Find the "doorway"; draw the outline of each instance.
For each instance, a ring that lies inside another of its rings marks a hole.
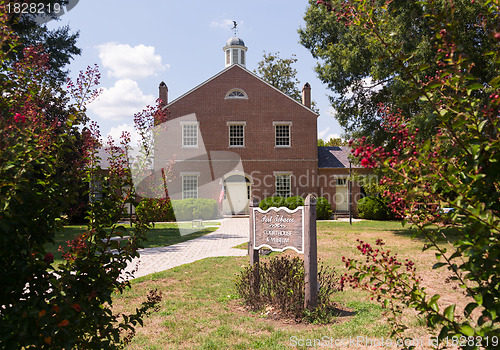
[[[232,175],[224,179],[224,195],[222,205],[223,214],[227,215],[246,214],[249,212],[250,186],[251,185],[250,181],[246,176],[240,175]]]

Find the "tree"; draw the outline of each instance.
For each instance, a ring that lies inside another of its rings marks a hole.
[[[406,115],[411,115],[410,123],[421,129],[424,140],[426,135],[433,134],[436,121],[435,117],[425,104],[421,104],[415,97],[416,91],[400,73],[400,66],[418,66],[422,70],[415,75],[415,79],[421,80],[428,76],[433,76],[439,68],[433,60],[438,51],[433,44],[435,32],[434,25],[426,15],[428,11],[420,1],[392,1],[386,6],[388,13],[376,8],[385,6],[386,0],[374,0],[370,4],[372,20],[379,23],[384,22],[377,34],[381,39],[375,43],[365,36],[363,29],[356,26],[347,26],[340,20],[343,12],[358,10],[351,7],[351,2],[342,0],[321,1],[328,6],[316,6],[316,0],[310,0],[310,5],[304,17],[306,24],[299,32],[302,44],[320,61],[316,68],[319,78],[335,93],[329,97],[336,112],[336,117],[348,136],[353,137],[365,136],[378,145],[387,141],[387,135],[381,126],[382,116],[378,109],[381,102],[395,110],[399,109]],[[457,25],[455,33],[460,43],[461,52],[466,55],[473,64],[471,73],[484,85],[494,77],[494,64],[490,56],[484,54],[492,49],[491,43],[481,25],[483,20],[492,20],[484,16],[488,6],[486,1],[457,0],[453,2],[454,11],[449,21],[455,21]],[[392,45],[398,48],[396,56],[385,55],[384,44]],[[437,9],[446,7],[449,0],[435,0],[434,4]],[[405,57],[408,61],[401,61],[398,56]],[[485,101],[488,96],[482,96]]]
[[[47,103],[54,103],[50,96],[62,94],[61,87],[49,83],[49,56],[38,47],[27,47],[17,56],[12,51],[20,48],[18,38],[9,26],[4,5],[0,3],[0,153],[0,258],[2,287],[0,291],[0,349],[57,349],[90,348],[107,349],[121,347],[125,332],[131,332],[144,314],[160,300],[161,296],[153,292],[148,300],[132,315],[118,315],[111,310],[113,293],[122,291],[130,285],[123,270],[137,253],[149,224],[139,220],[131,230],[114,223],[108,228],[104,227],[121,213],[127,202],[133,200],[135,195],[124,147],[130,139],[124,134],[122,148],[108,143],[110,170],[106,173],[99,168],[96,149],[100,144],[96,128],[92,125],[83,138],[82,157],[74,157],[75,138],[86,119],[84,103],[96,93],[94,89],[98,74],[95,68],[90,68],[80,76],[75,85],[70,84],[70,91],[76,102],[65,114],[66,118],[52,120],[45,115]],[[89,184],[100,182],[106,196],[100,201],[93,201],[90,206],[88,230],[71,241],[65,251],[63,263],[55,263],[53,253],[47,250],[47,243],[53,243],[55,234],[62,224],[61,214],[70,208],[78,194],[74,184],[82,178]],[[128,243],[123,245],[111,240],[111,236],[120,236],[131,235]]]
[[[293,54],[291,58],[287,59],[279,57],[279,52],[274,54],[264,52],[262,60],[258,63],[258,67],[254,72],[260,76],[266,81],[273,86],[297,101],[302,102],[301,91],[299,87],[300,82],[296,79],[297,70],[291,66],[299,60]]]
[[[330,138],[326,143],[323,139],[318,139],[318,146],[348,146],[348,142],[344,140],[341,138]]]
[[[391,58],[395,75],[411,90],[416,92],[413,103],[421,105],[418,110],[411,111],[380,105],[378,112],[382,119],[381,126],[390,137],[391,143],[381,146],[372,145],[366,136],[354,142],[356,148],[353,152],[363,167],[385,169],[391,176],[380,181],[387,188],[385,194],[394,210],[411,223],[417,237],[425,241],[424,249],[434,249],[436,258],[433,269],[447,269],[452,289],[459,287],[468,303],[464,310],[459,310],[454,303],[446,305],[438,303],[440,295],[429,295],[417,273],[414,262],[402,259],[384,248],[382,240],[377,239],[374,245],[359,240],[357,247],[363,256],[362,260],[342,258],[351,272],[344,277],[356,288],[363,288],[387,308],[394,334],[400,335],[407,328],[401,318],[402,307],[414,308],[425,318],[428,327],[435,330],[435,347],[441,348],[446,339],[456,339],[454,344],[467,349],[492,348],[497,347],[500,334],[500,193],[500,40],[500,3],[491,1],[481,3],[482,14],[474,31],[482,34],[482,47],[477,49],[482,58],[469,55],[467,44],[463,44],[463,28],[459,14],[462,8],[451,1],[445,3],[429,0],[418,3],[432,33],[429,43],[435,53],[429,64],[414,59],[413,53],[402,50],[399,40],[392,41],[390,22],[393,16],[392,7],[395,2],[389,0],[384,3],[348,0],[341,9],[321,1],[317,2],[346,26],[346,31],[354,30],[363,37],[367,45],[380,48],[379,58]],[[415,116],[431,113],[436,128],[429,134],[414,125]],[[491,79],[485,82],[484,69],[475,69],[477,61],[490,62],[488,73]],[[430,65],[438,67],[432,75],[421,77],[421,72],[427,70]],[[444,237],[451,245],[445,246],[438,241]],[[415,18],[415,22],[421,22],[423,18]]]
[[[254,72],[270,84],[295,100],[300,103],[302,103],[302,91],[300,87],[300,83],[296,77],[297,71],[292,65],[298,61],[294,54],[291,58],[286,59],[279,56],[279,52],[274,54],[264,52],[263,59],[258,63],[258,67]],[[318,112],[313,100],[311,103],[311,109],[316,112]]]
[[[8,24],[19,38],[16,51],[11,53],[19,61],[23,48],[31,46],[39,46],[43,47],[43,51],[49,55],[48,65],[50,69],[46,77],[56,83],[61,84],[66,82],[68,70],[64,70],[65,67],[75,55],[80,55],[82,50],[75,45],[79,35],[79,33],[70,33],[69,26],[64,26],[50,31],[45,24],[40,25],[36,22],[34,17],[28,13],[23,14],[13,10],[12,6],[10,11],[5,11],[8,18]],[[51,5],[52,10],[55,3],[62,7],[68,4],[70,0],[43,0],[36,2],[37,6],[37,11],[40,9],[45,10],[50,7],[46,6],[43,7],[38,5]],[[15,0],[5,0],[5,6],[21,2]],[[57,21],[57,14],[54,12],[47,14]],[[20,1],[22,2],[33,3],[30,1]]]

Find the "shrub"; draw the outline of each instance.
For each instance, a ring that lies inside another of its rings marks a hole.
[[[357,206],[359,217],[364,219],[375,220],[386,220],[390,218],[389,210],[387,206],[381,199],[374,197],[365,197],[360,199]]]
[[[280,207],[284,205],[285,199],[284,197],[268,197],[264,199],[259,203],[259,207],[263,210],[266,210],[270,208],[271,207]]]
[[[193,217],[194,199],[190,198],[190,199],[177,200],[173,200],[172,202],[172,206],[174,210],[175,216],[177,221],[188,221],[193,220]]]
[[[291,210],[293,210],[300,206],[304,206],[305,203],[304,198],[303,198],[299,196],[293,196],[295,197],[290,197],[286,198],[284,202],[284,206]]]
[[[201,198],[196,200],[195,201],[195,205],[193,209],[193,219],[201,219],[205,220],[210,219],[217,217],[218,209],[216,200],[208,199]]]
[[[217,217],[218,209],[216,201],[211,199],[205,199],[203,198],[195,199],[189,198],[191,199],[175,200],[172,201],[172,205],[176,220],[179,221],[189,221],[195,219],[204,219],[202,220],[212,219]]]
[[[68,83],[70,94],[48,83],[47,55],[38,48],[26,47],[18,61],[6,49],[11,50],[20,45],[2,14],[0,18],[0,64],[1,68],[0,89],[5,92],[0,100],[0,255],[2,289],[0,288],[0,349],[113,349],[123,347],[124,338],[160,300],[161,296],[157,292],[132,314],[122,314],[113,310],[113,294],[122,292],[131,285],[128,279],[132,274],[124,269],[132,259],[139,256],[138,251],[145,236],[149,224],[137,221],[131,229],[114,223],[128,202],[136,199],[125,151],[128,144],[126,134],[119,147],[109,140],[106,149],[110,166],[105,174],[99,165],[98,149],[101,145],[97,124],[92,123],[81,131],[85,120],[85,104],[92,93],[99,75],[98,71],[89,67],[85,73],[81,73],[75,85]],[[61,214],[68,213],[78,202],[78,184],[93,184],[84,189],[83,195],[90,197],[87,214],[87,230],[62,247],[64,261],[54,265],[54,257],[47,244],[53,243],[55,234],[61,223]],[[132,236],[124,245],[109,238],[124,235]],[[96,188],[98,183],[102,184],[102,197],[98,198]],[[70,95],[76,101],[74,105],[65,104]],[[122,196],[118,189],[129,188]],[[52,106],[57,110],[57,114],[51,114]],[[3,1],[0,8],[5,14]]]
[[[440,347],[448,339],[466,339],[462,347],[467,349],[494,348],[500,332],[499,302],[500,298],[499,268],[500,244],[500,173],[497,168],[500,163],[500,38],[498,26],[500,22],[500,5],[498,1],[454,2],[418,1],[423,13],[415,18],[434,30],[432,34],[436,54],[424,62],[414,60],[415,54],[401,51],[400,39],[387,25],[393,20],[387,17],[399,13],[388,0],[384,7],[374,3],[349,1],[341,3],[352,7],[345,19],[346,24],[354,26],[357,34],[364,36],[369,44],[381,47],[381,58],[392,57],[397,64],[391,66],[390,76],[399,76],[412,92],[415,99],[421,106],[422,112],[395,110],[390,106],[381,105],[379,113],[388,142],[378,147],[365,138],[358,140],[354,154],[365,168],[380,168],[385,174],[380,183],[387,187],[384,196],[390,198],[390,207],[403,217],[411,216],[411,227],[423,245],[423,250],[431,249],[436,250],[432,268],[452,282],[442,290],[456,289],[456,282],[463,291],[460,301],[466,308],[458,307],[450,300],[444,301],[421,285],[421,278],[416,275],[413,261],[400,259],[388,251],[381,251],[382,241],[377,239],[375,248],[369,243],[359,242],[360,259],[344,259],[356,287],[366,290],[387,309],[394,336],[408,329],[401,312],[406,308],[412,308],[419,313],[436,336],[436,346]],[[464,48],[463,32],[475,27],[474,52]],[[476,27],[464,24],[464,9],[473,11],[473,22],[481,12],[481,25]],[[442,203],[455,210],[445,214],[435,210],[436,203]],[[425,128],[417,128],[416,120],[432,121],[432,125],[425,123]],[[485,67],[488,74],[478,72],[476,67]],[[454,243],[445,245],[439,244],[443,238]]]
[[[175,221],[175,217],[174,213],[170,199],[160,198],[145,198],[137,205],[136,210],[137,217],[141,220],[151,222],[158,222]]]
[[[235,283],[238,294],[243,298],[246,305],[257,311],[270,305],[284,316],[292,316],[299,320],[328,322],[332,313],[319,312],[331,309],[330,299],[333,293],[342,290],[342,286],[333,269],[320,264],[318,275],[318,281],[321,286],[318,292],[318,306],[312,313],[304,308],[305,289],[304,280],[304,261],[298,257],[280,256],[267,261],[245,267],[243,271],[237,277]],[[255,276],[259,276],[258,283],[251,283]],[[322,315],[322,320],[317,319],[317,315]]]
[[[266,210],[272,207],[285,207],[291,210],[293,210],[300,206],[304,206],[305,200],[300,196],[295,196],[293,197],[269,197],[264,199],[259,203],[259,207],[263,210]]]
[[[327,199],[323,197],[318,197],[317,200],[316,208],[317,214],[317,219],[320,220],[327,220],[331,218],[332,214],[332,210],[331,205]]]
[[[299,206],[305,206],[305,199],[299,196],[285,198],[283,197],[269,197],[264,199],[259,203],[259,207],[263,210],[267,210],[271,207],[285,207],[291,210],[295,209]],[[330,219],[332,212],[331,205],[326,198],[322,197],[318,197],[316,206],[317,214],[317,219],[323,220],[326,219]]]

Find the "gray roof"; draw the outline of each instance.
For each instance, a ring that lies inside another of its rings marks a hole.
[[[349,155],[351,155],[351,148],[347,146],[331,146],[327,147],[318,147],[318,168],[349,168]],[[352,163],[352,168],[363,168],[356,164]]]
[[[245,46],[244,42],[241,38],[237,37],[233,37],[229,39],[228,39],[226,43],[226,46],[230,46],[234,45]]]

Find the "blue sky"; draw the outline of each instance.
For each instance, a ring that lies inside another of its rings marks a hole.
[[[86,0],[80,2],[70,11],[61,16],[59,21],[48,22],[50,28],[68,24],[73,32],[79,31],[80,36],[77,44],[82,50],[82,55],[75,58],[69,66],[71,78],[75,78],[80,70],[98,63],[102,75],[101,86],[103,90],[99,100],[89,105],[89,117],[100,125],[102,135],[118,137],[122,130],[132,130],[133,115],[158,98],[158,84],[163,81],[167,84],[171,101],[224,69],[224,54],[222,48],[233,33],[231,29],[233,19],[239,23],[237,36],[243,39],[247,47],[247,69],[253,71],[265,52],[279,52],[281,57],[288,58],[295,54],[298,61],[295,66],[298,72],[298,79],[302,84],[309,82],[312,88],[312,96],[320,110],[318,121],[318,135],[325,140],[342,134],[342,130],[333,116],[327,95],[332,93],[319,80],[314,70],[316,63],[309,51],[300,45],[297,30],[304,25],[303,17],[308,4],[306,0],[249,0],[173,1]]]

